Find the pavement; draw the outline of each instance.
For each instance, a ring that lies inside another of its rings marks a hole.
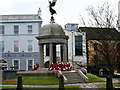
[[[97,82],[95,83],[84,83],[70,84],[63,84],[66,86],[76,85],[80,86],[81,90],[83,89],[86,90],[90,89],[94,90],[92,89],[99,90],[98,84],[105,84],[107,82]],[[49,87],[60,86],[58,85],[24,85],[22,86],[29,87]],[[120,78],[119,80],[117,79],[113,79],[113,83],[120,83]],[[0,85],[1,86],[18,86],[16,85]]]

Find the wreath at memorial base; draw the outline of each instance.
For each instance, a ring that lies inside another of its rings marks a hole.
[[[49,71],[54,70],[69,71],[73,70],[72,69],[72,66],[70,66],[70,63],[66,62],[60,62],[58,63],[51,63],[48,69]]]

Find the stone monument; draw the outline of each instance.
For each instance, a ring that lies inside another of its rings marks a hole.
[[[59,24],[55,23],[55,21],[53,15],[57,12],[51,7],[55,6],[57,0],[54,0],[51,2],[48,0],[50,5],[49,6],[50,14],[51,12],[51,17],[50,22],[42,27],[39,32],[40,32],[38,37],[36,37],[39,42],[39,49],[40,55],[39,55],[40,57],[39,66],[38,70],[32,71],[18,71],[17,73],[18,77],[17,90],[22,90],[23,86],[22,85],[22,76],[43,76],[41,75],[46,76],[51,75],[59,77],[59,89],[63,90],[64,88],[64,79],[68,80],[63,76],[63,75],[61,71],[57,70],[50,71],[44,67],[44,45],[49,44],[50,48],[49,47],[50,55],[50,63],[56,63],[56,46],[57,44],[61,45],[62,49],[63,50],[61,54],[62,55],[61,59],[62,57],[62,62],[67,62],[67,43],[66,45],[68,37],[69,36],[66,36],[64,31],[62,27]],[[71,76],[70,72],[69,75]],[[73,76],[77,77],[74,75],[73,75]]]
[[[40,55],[39,55],[40,57],[39,66],[38,70],[32,71],[18,71],[17,74],[20,75],[51,75],[55,73],[54,71],[48,71],[48,69],[44,67],[44,45],[49,44],[50,48],[50,63],[56,63],[56,45],[59,44],[61,45],[63,49],[62,54],[63,58],[62,56],[63,60],[62,58],[63,61],[61,62],[67,62],[67,47],[66,42],[68,38],[68,36],[66,36],[64,31],[62,27],[59,24],[55,23],[55,21],[53,15],[53,13],[54,15],[56,11],[53,8],[52,10],[53,5],[54,7],[57,0],[53,0],[52,4],[49,0],[50,7],[49,5],[50,8],[51,16],[50,22],[42,27],[39,32],[40,32],[38,37],[35,38],[39,40],[39,49]]]
[[[38,37],[36,37],[39,41],[40,60],[39,65],[40,68],[44,68],[44,50],[43,52],[44,45],[49,44],[50,48],[49,52],[50,54],[50,63],[56,63],[56,45],[58,44],[62,46],[63,50],[63,52],[61,53],[63,57],[61,57],[63,61],[61,62],[67,62],[67,46],[66,41],[67,43],[68,36],[66,36],[64,31],[63,29],[59,24],[55,23],[54,17],[53,16],[56,12],[53,8],[52,10],[53,5],[54,7],[57,0],[53,0],[53,2],[50,2],[49,0],[49,8],[51,15],[51,17],[50,22],[42,27],[39,32],[40,32]]]

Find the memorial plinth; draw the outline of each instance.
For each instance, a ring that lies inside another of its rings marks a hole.
[[[19,76],[51,76],[49,75],[55,76],[56,72],[57,71],[50,71],[46,68],[41,68],[43,69],[32,71],[18,71],[17,74]]]

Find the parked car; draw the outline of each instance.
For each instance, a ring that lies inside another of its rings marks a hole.
[[[114,77],[116,78],[120,78],[120,73],[114,73]]]

